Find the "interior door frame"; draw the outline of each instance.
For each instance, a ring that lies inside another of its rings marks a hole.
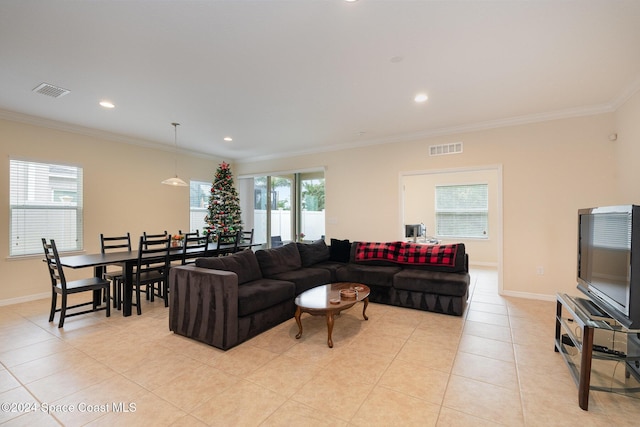
[[[488,171],[496,173],[496,177],[497,187],[496,191],[497,197],[496,203],[497,227],[497,255],[498,291],[500,295],[503,295],[503,231],[504,227],[503,212],[503,168],[501,164],[484,165],[442,169],[432,169],[412,171],[403,171],[399,172],[399,219],[398,229],[403,231],[403,226],[402,222],[404,217],[405,196],[403,191],[404,177],[407,176],[465,173],[479,171]]]

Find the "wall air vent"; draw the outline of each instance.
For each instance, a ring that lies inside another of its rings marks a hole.
[[[55,98],[59,98],[71,92],[67,89],[61,88],[47,83],[43,83],[33,89],[32,91],[41,94]]]
[[[458,142],[454,143],[435,145],[429,146],[429,156],[436,156],[452,154],[458,154],[463,152],[463,142]]]

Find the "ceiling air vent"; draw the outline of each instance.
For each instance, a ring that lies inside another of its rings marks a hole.
[[[429,156],[434,156],[463,153],[463,142],[457,142],[455,143],[435,145],[429,146]]]
[[[47,83],[43,83],[33,89],[33,92],[56,98],[61,97],[71,92],[69,90],[62,88]]]

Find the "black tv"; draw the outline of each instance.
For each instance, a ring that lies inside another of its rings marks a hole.
[[[632,205],[623,205],[583,209],[578,210],[578,250],[577,275],[578,289],[589,297],[601,310],[627,328],[640,329],[640,206]]]

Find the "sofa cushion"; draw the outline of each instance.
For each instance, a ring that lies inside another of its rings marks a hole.
[[[320,268],[303,268],[299,269],[283,272],[269,277],[271,278],[295,283],[296,295],[297,295],[307,290],[317,286],[326,284],[331,282],[331,275],[329,270]]]
[[[238,316],[240,317],[252,314],[276,305],[287,300],[293,300],[295,297],[295,284],[291,282],[271,279],[260,279],[254,281],[248,282],[238,288]]]
[[[255,253],[261,270],[264,277],[272,277],[273,275],[300,268],[302,265],[300,255],[296,243],[292,242],[283,246],[275,248],[259,250]]]
[[[466,296],[470,281],[470,277],[468,273],[456,273],[432,271],[421,269],[406,268],[394,275],[393,280],[393,286],[395,289],[427,293],[431,294],[455,296]]]
[[[393,276],[400,271],[402,268],[398,266],[383,266],[364,264],[358,264],[348,263],[345,267],[338,270],[336,274],[338,281],[360,283],[370,286],[379,286],[387,288],[391,287],[393,283]]]
[[[332,238],[330,242],[330,255],[329,260],[337,262],[343,262],[345,263],[349,261],[351,250],[351,244],[349,240],[338,240]]]
[[[205,268],[229,271],[236,273],[238,277],[238,284],[241,285],[248,282],[262,278],[261,270],[254,252],[250,250],[244,250],[229,256],[221,257],[209,257],[196,259],[196,266]]]
[[[309,267],[320,262],[328,261],[330,257],[330,253],[329,248],[323,240],[318,240],[308,244],[302,243],[296,243],[300,255],[302,267]]]
[[[334,282],[338,281],[337,275],[337,271],[342,268],[347,264],[344,262],[325,261],[313,265],[313,268],[316,268],[328,270],[330,273],[330,282]]]

